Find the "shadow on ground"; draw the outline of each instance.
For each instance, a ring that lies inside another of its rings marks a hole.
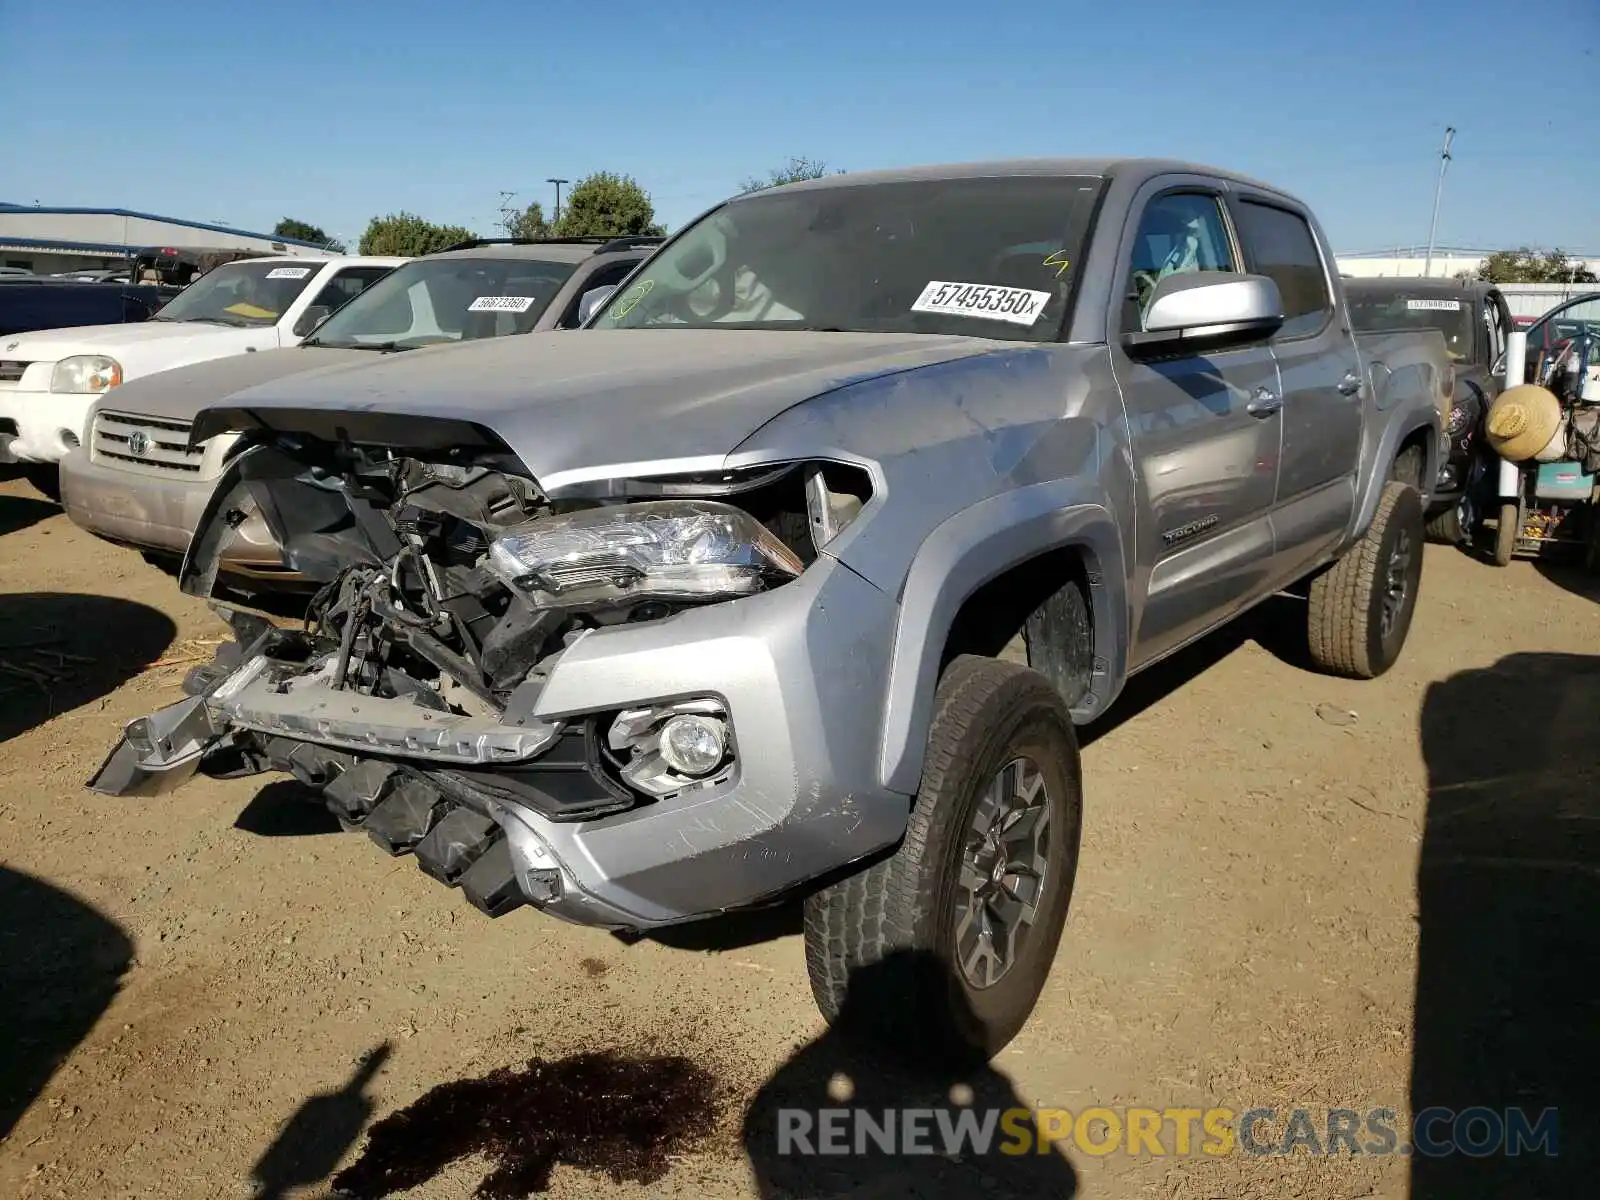
[[[40,1095],[64,1059],[87,1035],[111,1003],[132,957],[132,945],[120,927],[85,903],[39,879],[0,866],[0,1048],[0,1143],[6,1138],[24,1110]]]
[[[117,598],[71,593],[0,593],[0,742],[13,737],[55,716],[107,695],[161,656],[176,636],[176,629],[169,617],[145,605]]]
[[[1414,1154],[1410,1173],[1414,1200],[1453,1200],[1462,1196],[1534,1197],[1590,1195],[1600,1160],[1600,1099],[1594,1087],[1600,1072],[1600,1005],[1594,983],[1600,937],[1600,656],[1529,653],[1509,656],[1490,669],[1463,671],[1429,687],[1422,710],[1420,736],[1429,775],[1429,799],[1418,878],[1420,932],[1411,1105],[1422,1149],[1454,1146],[1450,1154]],[[1539,1118],[1554,1109],[1556,1157],[1538,1147]],[[1532,1135],[1513,1156],[1504,1142],[1521,1120]]]
[[[1076,1171],[1053,1147],[1037,1151],[1037,1132],[1010,1080],[976,1055],[961,1061],[931,1053],[939,1035],[923,1028],[907,998],[947,976],[932,955],[899,952],[854,973],[837,1021],[778,1068],[752,1100],[743,1123],[743,1142],[763,1200],[800,1196],[914,1198],[921,1200],[991,1197],[1068,1198],[1078,1193]],[[985,1148],[947,1144],[946,1132],[962,1130],[992,1130],[992,1142]],[[821,1110],[842,1110],[824,1129]],[[908,1111],[928,1110],[906,1124]]]
[[[30,496],[9,494],[0,494],[0,536],[19,531],[60,513],[61,509],[55,504]]]
[[[292,1190],[324,1181],[359,1137],[374,1112],[374,1103],[365,1091],[393,1051],[386,1041],[367,1053],[346,1082],[338,1091],[312,1096],[296,1110],[252,1168],[251,1179],[256,1187],[252,1200],[283,1200]]]
[[[1600,572],[1588,570],[1580,564],[1572,562],[1556,562],[1540,560],[1533,563],[1537,572],[1556,586],[1600,604]]]
[[[263,786],[236,818],[233,828],[262,837],[289,837],[312,836],[341,832],[342,828],[334,814],[327,808],[319,793],[293,780],[277,780]]]

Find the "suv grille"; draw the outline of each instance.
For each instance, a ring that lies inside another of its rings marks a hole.
[[[188,449],[190,423],[185,421],[102,411],[97,415],[93,431],[92,456],[98,460],[110,460],[128,469],[154,475],[165,475],[175,472],[198,477],[202,465],[203,448]]]

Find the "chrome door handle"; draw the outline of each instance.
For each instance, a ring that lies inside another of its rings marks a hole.
[[[1344,395],[1353,395],[1360,391],[1362,384],[1361,378],[1355,371],[1348,371],[1341,379],[1338,385],[1338,391]]]
[[[1247,410],[1251,415],[1261,418],[1272,415],[1280,410],[1283,406],[1282,398],[1264,386],[1256,388],[1253,399],[1247,406]]]

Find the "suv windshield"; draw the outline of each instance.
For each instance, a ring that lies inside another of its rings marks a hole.
[[[1102,181],[1098,176],[1020,176],[906,181],[868,186],[845,184],[753,195],[731,201],[704,217],[647,261],[591,322],[589,328],[748,328],[951,334],[1039,341],[1055,339],[1062,326],[1072,280]]]
[[[197,279],[166,305],[156,319],[163,321],[198,321],[244,327],[269,326],[275,324],[321,269],[321,264],[267,259],[221,265]]]
[[[329,347],[404,350],[436,343],[525,332],[531,329],[578,265],[530,258],[494,258],[475,256],[413,261],[396,269],[330,316],[307,344]]]
[[[1369,292],[1352,282],[1346,288],[1353,326],[1357,332],[1438,329],[1444,334],[1448,352],[1454,362],[1468,362],[1474,357],[1475,317],[1478,307],[1471,297],[1440,296],[1435,290],[1411,294],[1386,288]]]

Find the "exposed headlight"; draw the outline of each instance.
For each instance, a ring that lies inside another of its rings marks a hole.
[[[113,358],[99,355],[80,355],[62,359],[54,366],[49,390],[56,393],[92,394],[105,392],[123,381],[122,367]]]
[[[756,519],[737,507],[712,501],[666,500],[598,507],[556,517],[545,517],[516,526],[494,539],[488,563],[497,575],[541,606],[561,608],[637,598],[698,600],[759,592],[774,578],[792,578],[804,570],[802,561]]]

